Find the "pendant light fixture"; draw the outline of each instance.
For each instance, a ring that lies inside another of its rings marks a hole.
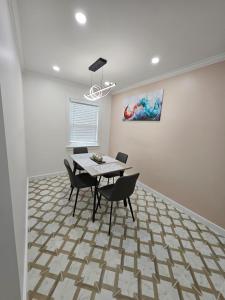
[[[92,65],[89,66],[89,70],[92,72],[96,72],[98,70],[101,68],[102,68],[102,73],[101,80],[99,84],[93,84],[93,73],[92,73],[91,78],[91,86],[88,92],[84,94],[85,99],[92,101],[95,101],[100,99],[108,95],[109,93],[116,84],[113,82],[108,82],[103,83],[103,67],[107,62],[108,61],[102,58],[97,59]]]

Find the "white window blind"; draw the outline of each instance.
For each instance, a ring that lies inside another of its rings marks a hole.
[[[74,102],[70,101],[70,143],[72,144],[88,146],[89,145],[97,145],[98,143],[98,120],[99,108],[98,106],[84,103]]]

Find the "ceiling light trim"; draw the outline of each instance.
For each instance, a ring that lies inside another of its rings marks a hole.
[[[152,56],[151,62],[153,65],[157,65],[160,61],[160,57],[158,56],[154,56],[153,58]]]
[[[87,23],[87,19],[86,15],[82,12],[80,11],[75,12],[75,16],[74,14],[75,19],[79,25],[85,25]]]
[[[60,72],[60,67],[57,65],[53,65],[52,68],[55,72]]]

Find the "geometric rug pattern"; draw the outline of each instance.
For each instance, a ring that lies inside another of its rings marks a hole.
[[[93,200],[90,189],[81,190],[78,200],[75,217],[72,216],[75,194],[75,190],[70,203],[68,199],[70,188],[69,178],[65,175],[51,177],[31,180],[29,184],[29,221],[28,266],[28,299],[87,300],[133,299],[194,300],[220,300],[225,299],[225,237],[218,234],[152,193],[137,186],[131,200],[135,217],[135,222],[133,222],[129,209],[124,207],[121,201],[118,206],[114,205],[111,233],[108,237],[109,207],[106,200],[102,197],[101,206],[97,211],[95,223],[91,221]]]

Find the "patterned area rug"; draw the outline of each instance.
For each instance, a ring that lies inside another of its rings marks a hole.
[[[70,203],[68,200],[70,185],[67,175],[29,181],[29,235],[28,254],[29,258],[28,273],[28,299],[49,299],[80,300],[140,299],[193,300],[191,299],[216,300],[225,299],[225,238],[221,236],[151,193],[137,187],[131,199],[136,221],[132,221],[129,209],[124,207],[122,202],[114,206],[111,236],[108,236],[109,210],[106,200],[102,199],[101,206],[96,215],[95,224],[91,220],[93,200],[90,189],[81,190],[78,200],[75,217],[72,217],[75,193]]]

